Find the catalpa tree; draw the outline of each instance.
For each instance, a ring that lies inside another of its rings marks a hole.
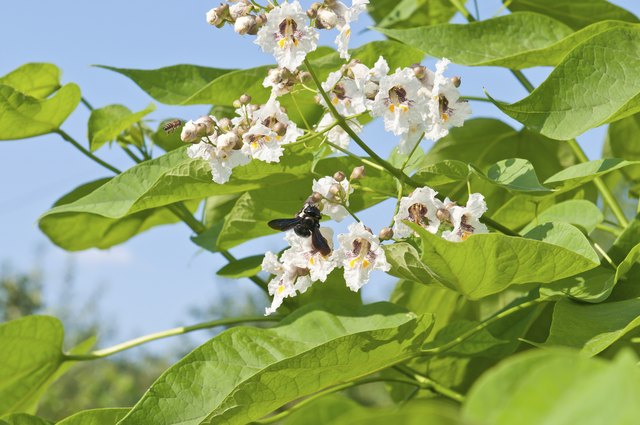
[[[254,283],[271,297],[263,315],[227,318],[148,335],[111,347],[92,350],[93,340],[64,352],[62,326],[55,317],[31,316],[0,325],[0,424],[50,424],[32,414],[47,386],[74,364],[101,359],[154,340],[208,328],[233,326],[198,347],[163,373],[134,406],[83,411],[58,424],[373,424],[394,422],[404,424],[636,424],[640,415],[640,374],[637,351],[640,320],[640,221],[627,206],[637,203],[640,168],[640,25],[635,15],[603,0],[508,0],[493,18],[477,21],[460,0],[318,2],[233,0],[207,12],[206,21],[216,27],[232,26],[237,34],[273,56],[274,65],[236,70],[180,65],[153,70],[107,68],[129,78],[158,102],[175,105],[211,104],[211,114],[186,120],[171,117],[153,126],[145,117],[153,108],[134,113],[120,104],[93,109],[73,83],[62,85],[56,65],[31,62],[0,78],[0,138],[10,141],[53,133],[114,174],[108,178],[84,183],[62,197],[39,218],[39,227],[53,243],[69,251],[113,247],[155,226],[182,222],[189,227],[194,244],[229,261],[217,274]],[[531,93],[511,105],[494,97],[465,97],[464,76],[451,75],[448,64],[504,67]],[[228,249],[282,231],[282,251],[236,259]],[[353,22],[368,12],[387,40],[349,47]],[[602,159],[589,161],[575,138],[590,129],[607,124],[608,132]],[[81,102],[91,110],[87,142],[73,139],[60,127]],[[359,290],[380,280],[384,272],[398,279],[388,302],[363,304]],[[376,140],[367,140],[363,127],[378,119],[396,143],[390,156],[383,158]],[[524,126],[518,130],[497,119],[473,117],[472,102],[488,102]],[[136,164],[121,171],[97,156],[106,143],[125,151]],[[540,66],[554,67],[545,80],[535,88],[520,70]],[[383,394],[374,405],[357,402],[354,387]],[[359,211],[375,207],[380,223],[361,221]],[[321,32],[336,38],[334,47],[319,46]],[[334,236],[333,222],[347,221],[349,230]],[[434,67],[421,64],[427,54],[437,60]],[[447,23],[457,13],[469,23]]]

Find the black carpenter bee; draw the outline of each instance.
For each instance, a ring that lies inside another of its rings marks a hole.
[[[296,234],[301,237],[307,237],[311,236],[313,247],[320,252],[324,256],[331,254],[331,249],[327,241],[320,231],[320,222],[322,215],[317,206],[311,203],[306,203],[299,213],[294,218],[286,219],[279,219],[271,220],[268,224],[271,228],[282,231],[293,229]]]
[[[163,127],[163,130],[168,134],[172,133],[177,129],[183,125],[181,120],[177,119],[176,119],[166,123]]]

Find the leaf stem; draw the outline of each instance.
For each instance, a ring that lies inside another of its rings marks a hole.
[[[490,99],[482,97],[474,96],[463,96],[462,98],[463,100],[472,101],[477,101],[489,103],[493,103]]]
[[[473,328],[454,339],[440,346],[432,348],[421,350],[420,355],[429,356],[433,356],[441,354],[451,349],[460,344],[497,321],[518,312],[530,308],[544,301],[538,298],[537,298],[522,303],[501,312],[483,321]]]
[[[115,174],[119,174],[122,172],[120,170],[104,161],[96,156],[91,152],[85,148],[68,134],[61,129],[57,129],[53,131],[53,132],[61,136],[65,140],[70,143],[81,152],[86,156],[103,167],[115,173]]]
[[[602,223],[596,225],[596,229],[607,232],[615,236],[615,237],[619,237],[622,233],[622,231],[616,226],[609,225],[604,223]]]
[[[398,365],[393,367],[399,372],[421,383],[423,388],[431,390],[436,393],[444,396],[460,403],[464,402],[465,396],[437,382],[425,375],[405,365]]]
[[[81,97],[81,102],[89,111],[93,111],[94,109],[92,105],[83,97]]]
[[[531,93],[535,88],[532,84],[521,71],[517,70],[514,70],[510,69],[510,71],[529,93]]]
[[[136,163],[140,163],[144,161],[144,159],[142,159],[137,156],[127,147],[123,145],[121,145],[121,147],[126,154]]]
[[[335,386],[319,392],[303,400],[286,410],[266,418],[252,422],[250,423],[253,425],[262,425],[271,424],[280,421],[294,412],[322,397],[348,388],[372,383],[385,382],[395,382],[421,387],[420,382],[396,378],[378,377],[363,379],[357,381],[353,381]]]
[[[359,156],[327,140],[323,142],[335,149],[346,154],[347,155],[356,159],[357,159],[364,164],[376,169],[377,169],[383,172],[384,168],[377,164],[373,162]]]
[[[625,229],[629,224],[629,223],[615,197],[608,187],[600,177],[595,177],[594,183],[601,194],[604,202],[611,210],[611,211],[620,225]],[[580,162],[584,163],[590,161],[575,139],[567,140],[568,144]]]
[[[103,358],[152,341],[169,337],[180,335],[199,330],[250,322],[256,322],[279,321],[282,317],[274,316],[249,316],[237,318],[228,318],[211,321],[189,326],[175,328],[139,337],[104,349],[98,350],[85,354],[63,354],[63,361],[85,361]]]

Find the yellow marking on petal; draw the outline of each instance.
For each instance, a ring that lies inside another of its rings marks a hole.
[[[265,136],[264,138],[267,142],[271,141],[271,137],[269,136]]]
[[[442,113],[441,116],[442,121],[447,122],[449,118],[449,115],[445,113]]]
[[[295,46],[297,47],[299,43],[300,42],[296,39],[293,39],[294,46]]]
[[[339,103],[339,99],[336,97],[335,96],[332,100],[332,102],[335,106],[336,105]]]
[[[362,262],[364,268],[368,268],[371,265],[369,261],[365,259],[363,259]]]
[[[359,258],[355,258],[349,261],[349,267],[351,268],[355,268],[357,261],[358,263]]]
[[[402,112],[407,112],[409,109],[410,108],[406,105],[400,105],[400,108]]]
[[[467,231],[463,232],[462,233],[461,237],[462,241],[463,241],[467,240],[470,235],[472,235],[472,233],[470,232],[465,232]]]
[[[389,111],[393,113],[395,110],[395,104],[390,104],[388,110],[389,108]]]
[[[280,48],[284,48],[286,41],[286,40],[287,39],[283,38],[279,40],[278,41],[277,43]]]
[[[278,287],[277,292],[279,294],[281,294],[285,289],[284,285],[282,285]]]
[[[282,136],[278,135],[275,137],[277,141],[280,141],[282,138]]]
[[[251,148],[256,149],[258,149],[259,145],[259,143],[254,141],[250,143]]]
[[[315,264],[315,260],[314,257],[310,257],[309,262],[310,265],[314,265]]]
[[[345,33],[347,37],[349,37],[351,33],[351,32],[350,28],[346,30]]]

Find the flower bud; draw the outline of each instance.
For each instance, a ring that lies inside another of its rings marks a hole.
[[[197,131],[197,127],[194,122],[190,120],[190,121],[186,122],[182,129],[181,134],[181,140],[186,143],[192,143],[198,141],[200,138]]]
[[[307,71],[303,71],[298,74],[298,80],[303,83],[304,83],[308,82],[312,80],[312,78],[311,74]]]
[[[243,138],[242,137],[248,130],[246,127],[242,126],[238,126],[233,128],[232,132],[238,136],[239,138]]]
[[[378,237],[381,241],[389,240],[393,238],[393,231],[390,227],[385,227],[380,230]]]
[[[311,8],[306,11],[307,16],[311,19],[313,19],[317,17],[317,9],[316,9]]]
[[[272,128],[273,131],[280,136],[284,136],[287,130],[287,125],[281,122],[278,122],[274,124]]]
[[[455,76],[451,78],[451,80],[453,84],[456,88],[460,87],[461,83],[461,77],[457,76]]]
[[[251,103],[252,97],[245,93],[240,96],[239,101],[244,105]]]
[[[322,8],[318,10],[315,24],[318,29],[331,29],[335,27],[338,21],[338,16],[332,9]]]
[[[422,80],[426,75],[426,67],[418,64],[418,65],[413,66],[413,68],[412,68],[416,77],[420,80]]]
[[[228,132],[221,135],[217,138],[216,144],[218,148],[226,150],[230,150],[234,148],[236,144],[238,138],[236,134],[232,132]]]
[[[248,105],[251,112],[256,112],[260,107],[259,105],[253,104],[252,105]]]
[[[209,136],[215,134],[215,122],[212,116],[202,116],[195,121],[195,124],[198,129],[198,133],[202,136]]]
[[[234,24],[234,31],[241,35],[250,34],[257,30],[256,18],[252,15],[245,15],[247,16],[242,16],[237,19]]]
[[[333,177],[336,181],[341,182],[345,180],[346,179],[346,175],[341,171],[337,171],[333,176]]]
[[[364,90],[365,97],[369,100],[374,100],[379,90],[379,85],[376,83],[372,81],[368,81],[365,85]]]
[[[239,0],[236,4],[232,5],[229,9],[230,16],[234,21],[241,17],[248,15],[251,11],[253,6],[248,0]]]
[[[256,23],[258,27],[260,27],[264,25],[267,21],[266,14],[262,13],[256,17]]]
[[[239,109],[242,105],[242,104],[239,99],[237,99],[233,101],[232,106],[237,109],[238,107]]]
[[[230,131],[231,129],[232,124],[230,119],[226,117],[224,117],[218,121],[218,127],[221,129],[225,131]]]
[[[441,208],[436,211],[436,217],[442,222],[450,222],[450,213],[448,209],[446,208]]]
[[[210,24],[220,28],[224,25],[225,21],[230,18],[229,11],[229,6],[226,4],[221,4],[220,6],[212,9],[207,13],[207,22]]]
[[[337,199],[342,191],[342,187],[338,184],[332,184],[329,189],[329,193],[335,197]]]
[[[316,192],[313,192],[311,196],[308,198],[309,202],[316,204],[320,203],[320,202],[323,198],[323,197],[320,193]]]
[[[359,166],[354,168],[350,176],[350,180],[357,180],[362,178],[365,177],[365,167],[363,166]]]
[[[314,98],[314,100],[316,104],[320,104],[321,102],[321,96],[319,95],[315,95]]]

